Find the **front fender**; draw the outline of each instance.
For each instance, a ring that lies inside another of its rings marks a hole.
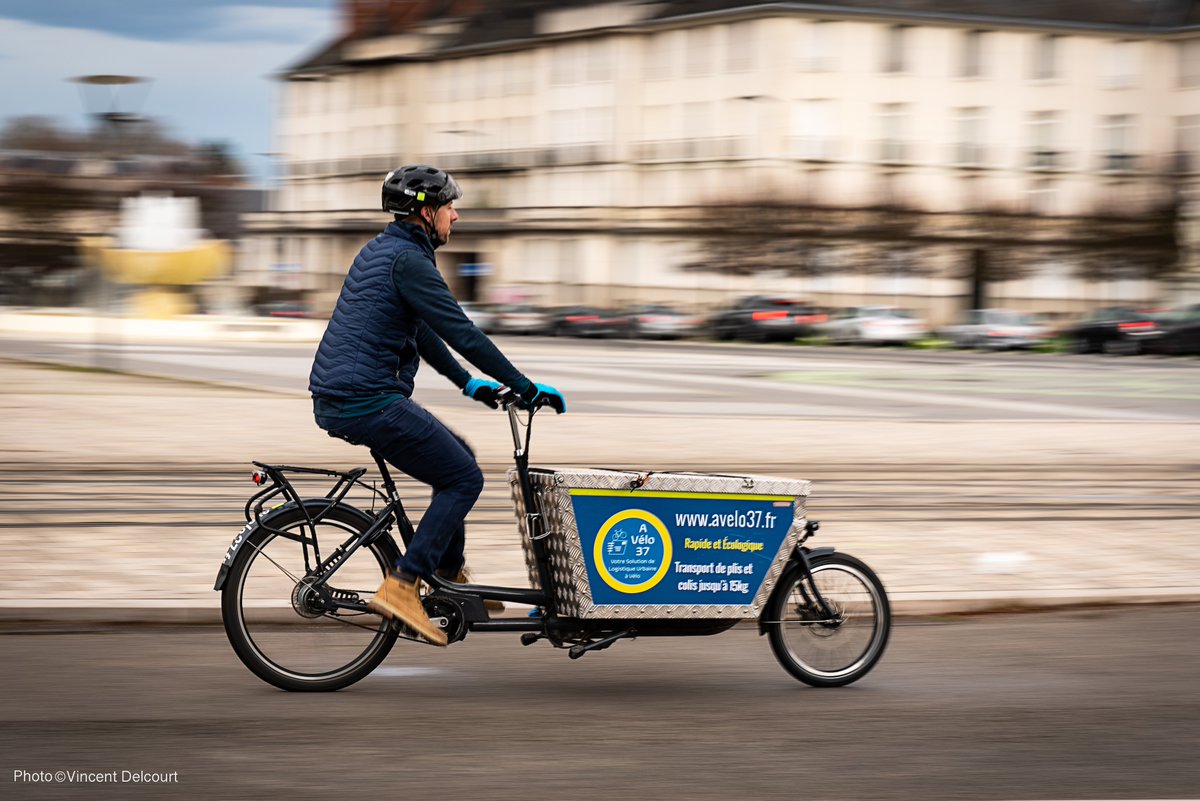
[[[815,548],[807,548],[800,545],[797,549],[798,552],[802,552],[808,561],[811,561],[812,559],[832,554],[836,552],[836,548],[831,546],[827,546]],[[791,561],[796,562],[801,561],[794,557]]]
[[[217,591],[222,590],[229,572],[240,550],[252,534],[265,523],[269,526],[273,517],[296,508],[296,502],[289,502],[275,507],[257,521],[253,520],[247,522],[234,538],[226,552],[216,578],[213,589]],[[329,498],[306,498],[302,501],[312,517],[330,511]],[[360,510],[347,504],[336,504],[338,508],[360,518],[365,527],[373,523],[373,518]]]
[[[836,550],[833,546],[826,546],[815,548],[809,548],[802,546],[797,546],[796,551],[786,565],[780,575],[780,579],[774,588],[763,611],[772,608],[774,599],[776,593],[783,591],[784,578],[793,565],[798,566],[806,572],[813,559],[833,554]],[[764,623],[765,615],[760,615],[758,625],[760,636],[767,633]]]

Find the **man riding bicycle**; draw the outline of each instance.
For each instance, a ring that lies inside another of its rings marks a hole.
[[[382,616],[398,620],[434,644],[446,646],[448,637],[426,615],[419,596],[420,580],[433,574],[463,581],[465,535],[464,520],[483,489],[483,475],[468,444],[410,398],[421,358],[459,387],[466,396],[494,407],[494,395],[502,384],[514,390],[525,404],[544,401],[562,413],[566,403],[558,389],[528,380],[466,316],[437,269],[434,250],[447,243],[459,215],[453,203],[463,195],[452,176],[429,165],[408,165],[389,172],[382,185],[382,210],[393,214],[395,220],[363,247],[350,267],[330,321],[317,350],[309,382],[317,424],[331,436],[370,447],[398,470],[432,487],[432,499],[407,549],[368,604]],[[448,345],[495,381],[473,377],[449,354]]]

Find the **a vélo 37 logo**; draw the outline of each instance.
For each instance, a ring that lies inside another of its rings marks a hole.
[[[224,559],[224,564],[230,565],[235,554],[249,529],[253,526],[253,522],[248,522],[241,530],[233,540],[226,553]]]

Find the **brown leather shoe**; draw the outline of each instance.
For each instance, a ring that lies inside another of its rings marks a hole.
[[[367,606],[386,618],[396,619],[433,644],[445,647],[448,643],[448,636],[430,620],[421,603],[417,583],[406,582],[394,573],[389,573]]]
[[[470,584],[472,580],[471,575],[466,566],[464,565],[452,580],[456,583],[465,584]],[[490,612],[502,612],[506,609],[502,601],[491,599],[484,599],[484,607]]]

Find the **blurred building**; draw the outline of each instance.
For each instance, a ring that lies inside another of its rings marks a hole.
[[[745,292],[780,292],[832,305],[896,301],[941,321],[960,308],[1002,304],[1064,314],[1111,302],[1163,302],[1197,284],[1188,191],[1200,151],[1200,12],[1181,0],[997,0],[768,3],[737,2],[539,2],[535,0],[344,0],[344,30],[328,45],[283,73],[277,118],[277,175],[269,212],[253,216],[237,280],[260,291],[291,292],[329,309],[354,252],[387,221],[378,210],[380,180],[391,166],[431,162],[454,172],[466,191],[454,240],[438,257],[460,299],[526,296],[535,302],[616,304],[646,299],[705,304]]]

